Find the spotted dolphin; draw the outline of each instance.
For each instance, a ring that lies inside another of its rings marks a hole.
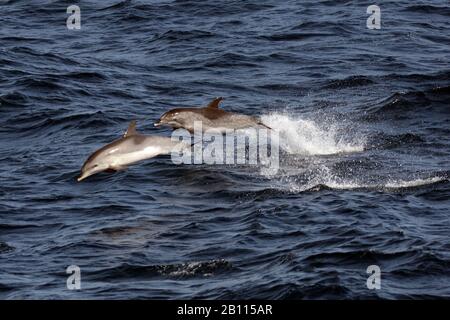
[[[178,141],[172,141],[170,137],[154,136],[148,136],[140,134],[136,131],[136,121],[132,121],[122,138],[116,140],[102,147],[89,156],[81,168],[81,174],[76,180],[81,181],[90,176],[103,171],[117,171],[126,169],[131,164],[163,154],[169,154],[173,151],[178,152],[191,145]]]
[[[270,129],[267,125],[263,124],[257,117],[231,112],[225,111],[219,108],[219,103],[224,99],[221,97],[216,98],[205,107],[197,108],[181,108],[173,109],[163,114],[158,121],[154,124],[155,126],[168,125],[175,129],[183,128],[192,133],[194,132],[194,122],[201,122],[203,131],[214,130],[224,133],[228,130],[233,129],[233,130],[244,129],[254,127],[264,127]]]

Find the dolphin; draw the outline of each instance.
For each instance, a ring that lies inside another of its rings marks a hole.
[[[194,121],[201,121],[203,132],[212,129],[224,133],[230,129],[243,129],[253,127],[263,127],[270,129],[267,125],[263,124],[258,118],[242,114],[225,111],[219,108],[219,104],[223,99],[221,96],[211,101],[206,107],[196,108],[181,108],[173,109],[163,114],[153,126],[169,125],[174,129],[183,128],[192,133],[194,132]]]
[[[154,136],[147,136],[140,134],[136,131],[136,121],[132,121],[122,138],[116,140],[104,146],[90,155],[81,168],[81,174],[76,181],[81,181],[86,178],[99,172],[106,171],[117,171],[126,169],[128,165],[163,154],[169,154],[173,151],[178,152],[182,151],[187,147],[191,146],[185,142],[177,141],[172,141],[170,137]]]

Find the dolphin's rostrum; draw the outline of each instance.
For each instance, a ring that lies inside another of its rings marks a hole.
[[[125,169],[128,165],[163,154],[169,154],[173,151],[178,152],[191,145],[178,141],[172,141],[170,137],[154,136],[147,136],[140,134],[136,131],[136,121],[132,121],[129,126],[123,137],[108,144],[93,153],[86,161],[82,167],[81,174],[77,180],[80,181],[96,173],[108,170],[112,170],[117,171]]]
[[[203,132],[212,129],[224,133],[230,129],[235,130],[253,127],[264,127],[270,129],[270,128],[261,122],[258,118],[242,114],[225,111],[219,108],[219,104],[223,99],[221,96],[213,100],[208,106],[200,108],[181,108],[173,109],[163,114],[159,120],[159,121],[154,124],[155,126],[168,125],[175,129],[183,128],[192,133],[194,132],[194,122],[198,121],[202,123]]]

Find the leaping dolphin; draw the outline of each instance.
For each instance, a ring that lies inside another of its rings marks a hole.
[[[123,137],[108,144],[93,153],[88,158],[81,168],[81,175],[77,178],[77,182],[99,172],[110,170],[118,171],[126,169],[128,165],[163,154],[169,154],[173,151],[178,152],[191,145],[184,142],[176,141],[172,141],[170,137],[154,136],[147,136],[140,134],[136,131],[136,121],[132,121],[129,126]]]
[[[212,129],[224,133],[230,129],[243,129],[253,127],[263,127],[271,129],[255,117],[231,112],[227,112],[219,108],[219,103],[224,99],[221,97],[216,98],[205,107],[199,108],[181,108],[173,109],[163,114],[159,120],[159,121],[154,124],[155,126],[168,125],[175,129],[183,128],[192,133],[194,132],[194,121],[201,121],[203,132]]]

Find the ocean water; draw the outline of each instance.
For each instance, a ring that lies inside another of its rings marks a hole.
[[[448,1],[382,1],[380,30],[371,30],[366,27],[368,1],[188,1],[26,1],[0,1],[0,299],[192,299],[302,299],[425,298],[450,297],[450,6]],[[171,130],[152,126],[162,113],[172,108],[205,105],[216,96],[222,96],[224,110],[259,116],[280,135],[280,170],[274,175],[251,165],[174,165],[168,155],[151,159],[118,173],[97,175],[77,183],[80,167],[91,152],[121,136],[132,119],[138,120],[138,129],[145,134],[170,135]],[[66,29],[66,8],[74,3],[81,7],[81,30]],[[78,265],[81,272],[81,290],[68,290],[66,267]],[[381,269],[381,289],[371,291],[366,284],[370,264]]]

